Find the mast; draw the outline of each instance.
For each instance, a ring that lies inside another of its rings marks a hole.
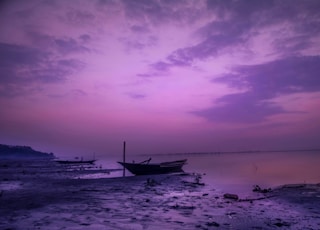
[[[124,140],[123,145],[123,162],[124,164],[126,160],[125,156],[126,152],[126,143]],[[125,177],[125,168],[123,165],[123,177]]]

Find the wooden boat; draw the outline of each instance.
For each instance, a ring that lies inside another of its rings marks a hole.
[[[92,164],[97,160],[55,160],[55,162],[62,164]]]
[[[136,175],[141,175],[160,174],[164,174],[178,172],[183,172],[182,167],[182,166],[186,164],[187,160],[186,159],[182,160],[167,162],[160,163],[156,164],[150,164],[151,158],[147,160],[140,163],[133,163],[117,162],[120,164],[133,174]]]

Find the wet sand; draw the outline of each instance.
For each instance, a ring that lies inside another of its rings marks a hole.
[[[51,162],[0,162],[0,229],[142,229],[283,229],[320,229],[320,184],[287,185],[274,188],[269,192],[263,193],[251,193],[247,196],[236,199],[224,198],[225,193],[231,193],[235,191],[222,191],[209,185],[203,184],[200,175],[184,173],[168,175],[142,176],[119,178],[82,179],[84,174],[100,172],[96,169],[90,169],[96,171],[77,170],[71,172]],[[99,173],[108,173],[108,170],[104,170]]]

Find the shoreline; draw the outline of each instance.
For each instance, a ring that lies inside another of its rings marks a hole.
[[[274,229],[320,229],[320,184],[302,184],[278,186],[265,193],[259,192],[253,193],[251,197],[241,197],[234,199],[224,197],[225,193],[231,191],[222,191],[202,183],[201,176],[187,173],[112,178],[84,179],[70,178],[70,173],[49,173],[55,166],[37,167],[5,167],[1,163],[0,168],[0,188],[1,192],[0,203],[0,229],[82,229],[86,228],[95,229],[183,229]],[[84,171],[79,171],[79,175],[83,175]],[[7,185],[6,190],[3,185]]]

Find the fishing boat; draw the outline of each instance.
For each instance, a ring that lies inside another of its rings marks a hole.
[[[160,163],[154,164],[156,163],[150,163],[151,159],[151,158],[147,160],[140,163],[133,163],[117,162],[120,164],[134,175],[141,175],[160,174],[164,174],[178,172],[183,172],[182,167],[186,164],[187,160],[186,159],[182,160],[167,162]]]
[[[92,164],[97,160],[55,160],[55,162],[62,164]]]

